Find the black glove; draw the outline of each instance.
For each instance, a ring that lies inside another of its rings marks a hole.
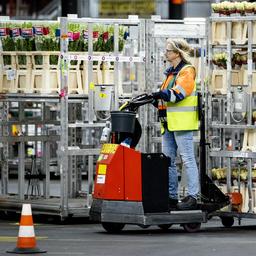
[[[154,100],[150,103],[156,108],[158,108],[158,100],[157,99],[152,99]]]
[[[162,99],[162,92],[160,91],[156,92],[153,92],[152,95],[153,99],[158,100],[158,99]]]

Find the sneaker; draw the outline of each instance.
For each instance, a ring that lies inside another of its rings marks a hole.
[[[181,202],[177,204],[177,209],[182,210],[193,210],[197,209],[197,200],[193,197],[189,195],[190,196],[185,197]]]
[[[169,209],[176,209],[177,203],[178,205],[178,200],[177,199],[169,198]]]

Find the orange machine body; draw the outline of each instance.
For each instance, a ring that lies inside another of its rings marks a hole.
[[[141,153],[135,150],[121,145],[115,144],[104,144],[101,150],[99,158],[97,162],[96,171],[96,175],[94,187],[94,193],[93,197],[97,199],[113,200],[134,201],[142,201],[142,182],[141,159]]]

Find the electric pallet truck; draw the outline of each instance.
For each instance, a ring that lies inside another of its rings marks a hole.
[[[200,201],[196,210],[191,210],[181,211],[169,209],[168,201],[169,197],[168,190],[168,174],[169,158],[161,153],[142,153],[134,149],[139,141],[141,134],[141,126],[136,116],[136,112],[140,106],[154,102],[152,96],[146,94],[142,94],[134,98],[122,106],[120,111],[115,111],[111,112],[111,118],[112,130],[110,139],[111,143],[103,144],[96,167],[96,174],[94,186],[93,202],[90,211],[90,218],[94,221],[101,222],[104,229],[110,233],[115,233],[119,232],[124,228],[125,224],[134,224],[144,227],[148,227],[152,225],[156,225],[160,228],[166,230],[173,224],[179,224],[188,232],[195,232],[200,229],[201,223],[206,222],[210,217],[211,213],[222,208],[230,203],[229,197],[225,195],[220,191],[206,174],[206,147],[204,113],[201,106],[200,115],[200,173],[201,195]]]

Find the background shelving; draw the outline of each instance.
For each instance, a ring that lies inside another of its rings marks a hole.
[[[256,213],[255,174],[255,168],[256,157],[254,144],[256,131],[255,121],[255,112],[256,108],[255,103],[255,76],[256,72],[255,61],[255,32],[256,16],[251,15],[243,16],[238,14],[227,17],[218,14],[211,16],[209,26],[210,35],[208,47],[209,51],[209,72],[210,76],[208,88],[206,88],[207,93],[207,134],[210,145],[208,149],[208,169],[212,177],[223,191],[232,195],[234,192],[242,194],[243,204],[238,210],[244,214],[248,212],[252,213]],[[234,175],[238,168],[243,174]],[[234,210],[231,206],[227,211]],[[241,161],[243,161],[243,169],[241,166]]]

